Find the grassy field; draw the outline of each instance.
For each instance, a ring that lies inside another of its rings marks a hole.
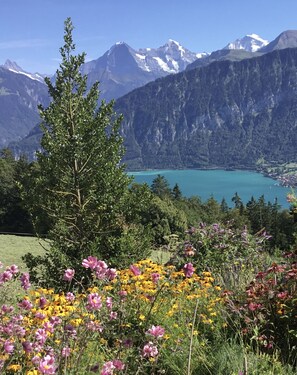
[[[29,237],[10,235],[0,235],[0,260],[5,266],[13,264],[17,264],[21,270],[24,269],[24,264],[21,259],[23,255],[29,252],[35,255],[39,255],[43,254],[45,246],[48,246],[48,243],[35,237]],[[151,255],[151,259],[156,262],[163,264],[167,262],[170,257],[170,253],[160,250],[154,250]]]
[[[17,264],[21,270],[25,268],[21,258],[26,253],[30,252],[35,255],[42,254],[44,250],[43,246],[47,245],[45,241],[39,242],[42,241],[34,237],[27,237],[11,235],[0,235],[0,260],[5,266],[13,264]]]

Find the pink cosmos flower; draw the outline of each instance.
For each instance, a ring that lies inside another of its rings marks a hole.
[[[19,271],[19,269],[17,265],[14,264],[9,267],[9,271],[14,275],[16,275]]]
[[[4,349],[5,353],[9,354],[13,353],[14,350],[14,346],[12,342],[8,340],[7,339],[4,343]]]
[[[27,272],[23,273],[20,277],[21,283],[21,285],[24,290],[28,290],[30,287],[31,286],[29,273],[25,273]]]
[[[156,326],[152,325],[152,327],[145,333],[152,336],[158,339],[158,338],[162,338],[164,336],[165,330],[165,329],[160,326]]]
[[[114,367],[113,361],[109,361],[105,363],[104,364],[100,373],[102,375],[113,375],[113,370],[115,369],[115,365]]]
[[[185,276],[186,277],[191,278],[194,273],[195,269],[192,263],[188,263],[184,265],[183,269]]]
[[[69,282],[72,281],[73,277],[74,277],[75,271],[74,269],[66,269],[64,274],[63,279],[64,280]]]
[[[56,372],[55,360],[54,356],[48,355],[45,356],[45,357],[41,359],[39,363],[38,370],[43,374],[55,374]]]
[[[67,292],[66,296],[66,300],[70,302],[74,301],[75,299],[75,295],[71,292]]]
[[[95,271],[96,277],[100,280],[105,278],[106,277],[106,273],[108,269],[108,267],[106,263],[104,261],[100,260],[98,261],[97,262],[97,266],[96,264]]]
[[[42,309],[45,307],[48,302],[46,298],[44,297],[40,297],[39,302],[39,307]]]
[[[106,300],[106,305],[109,310],[113,309],[112,308],[113,300],[112,302],[112,297],[107,297]]]
[[[113,364],[116,369],[119,370],[124,370],[125,366],[125,365],[121,360],[115,359],[117,360],[113,360]]]
[[[11,280],[13,276],[12,272],[9,270],[4,271],[1,275],[0,273],[0,283],[3,283]]]
[[[71,349],[69,347],[65,347],[62,349],[62,353],[61,353],[63,357],[69,357],[70,353],[71,353]]]
[[[152,273],[151,275],[152,281],[156,284],[157,284],[160,278],[160,274],[158,273]]]
[[[135,276],[139,276],[141,273],[140,269],[136,266],[135,265],[131,265],[129,268],[134,275]]]
[[[114,320],[117,319],[117,312],[111,311],[110,314],[109,318],[110,316],[110,320]]]
[[[22,344],[23,348],[26,353],[31,353],[33,351],[33,347],[32,343],[28,341],[24,341]]]
[[[19,307],[24,309],[25,310],[30,310],[33,306],[33,305],[30,300],[25,299],[18,304]]]
[[[143,348],[142,353],[143,357],[156,357],[158,354],[158,350],[156,346],[151,342],[148,342]]]
[[[98,261],[97,257],[89,256],[88,257],[88,258],[83,260],[82,262],[82,266],[85,268],[91,268],[89,269],[94,270],[96,267],[98,263]]]
[[[117,276],[117,270],[113,268],[109,268],[106,272],[106,277],[110,280],[112,280],[116,278]]]
[[[47,338],[47,334],[45,329],[40,328],[39,330],[38,328],[35,334],[36,340],[42,345],[44,344]]]
[[[88,295],[88,299],[87,308],[89,310],[97,310],[101,308],[102,307],[102,303],[101,296],[97,293],[91,293]]]

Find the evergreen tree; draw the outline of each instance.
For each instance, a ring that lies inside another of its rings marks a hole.
[[[97,256],[113,265],[124,264],[143,257],[145,241],[139,242],[133,236],[143,232],[141,228],[127,222],[125,215],[125,202],[129,192],[128,188],[131,181],[120,162],[124,152],[119,131],[121,117],[116,115],[113,110],[113,102],[106,104],[103,100],[98,108],[99,91],[97,82],[87,92],[87,77],[80,74],[80,69],[85,60],[85,54],[73,55],[75,48],[72,37],[73,26],[69,17],[65,22],[64,46],[60,50],[62,61],[53,83],[47,77],[46,81],[52,101],[47,108],[40,107],[43,135],[41,143],[43,151],[37,154],[38,166],[35,170],[32,188],[28,195],[34,196],[30,206],[33,215],[41,209],[51,223],[50,235],[51,247],[45,257],[34,258],[31,254],[24,257],[33,277],[38,275],[36,269],[43,265],[42,273],[46,283],[57,283],[54,276],[67,267],[73,267],[79,273],[82,259],[89,255]],[[138,251],[138,254],[130,254],[129,249],[133,252]]]
[[[157,176],[152,182],[151,188],[152,192],[161,198],[168,197],[171,195],[171,191],[169,183],[167,179],[163,176],[159,174]]]
[[[172,195],[173,199],[178,200],[180,200],[182,197],[182,193],[178,184],[176,183],[173,188],[172,191]]]

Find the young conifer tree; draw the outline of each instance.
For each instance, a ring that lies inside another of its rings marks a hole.
[[[48,77],[46,81],[52,101],[47,108],[40,107],[43,135],[41,143],[43,151],[38,153],[37,158],[38,162],[31,191],[33,198],[31,205],[31,215],[42,210],[51,227],[49,234],[51,245],[45,257],[35,257],[28,255],[24,258],[34,278],[37,274],[35,269],[43,264],[42,274],[47,283],[66,267],[72,267],[79,273],[82,259],[89,255],[97,256],[116,265],[123,262],[124,257],[133,262],[127,243],[134,246],[129,226],[125,219],[125,205],[131,180],[120,163],[123,152],[122,139],[119,132],[121,117],[116,115],[113,110],[113,102],[107,104],[103,100],[98,108],[98,84],[94,84],[87,92],[87,77],[80,74],[80,69],[85,59],[85,54],[73,55],[75,48],[72,36],[73,26],[70,18],[65,21],[64,45],[60,50],[62,61],[56,75],[54,84]],[[136,258],[143,257],[138,246],[139,253]],[[36,215],[36,222],[41,218]]]

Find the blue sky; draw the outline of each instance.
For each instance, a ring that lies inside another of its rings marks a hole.
[[[15,61],[26,71],[50,74],[55,72],[59,64],[59,49],[63,42],[64,19],[71,17],[75,27],[74,38],[78,52],[83,51],[87,53],[87,60],[95,59],[99,57],[118,41],[124,41],[135,49],[147,47],[155,48],[165,44],[168,39],[174,39],[193,52],[210,52],[222,48],[228,43],[247,34],[255,33],[265,39],[271,41],[283,31],[291,29],[297,29],[297,0],[143,0],[0,0],[0,64],[4,63],[7,58]]]

